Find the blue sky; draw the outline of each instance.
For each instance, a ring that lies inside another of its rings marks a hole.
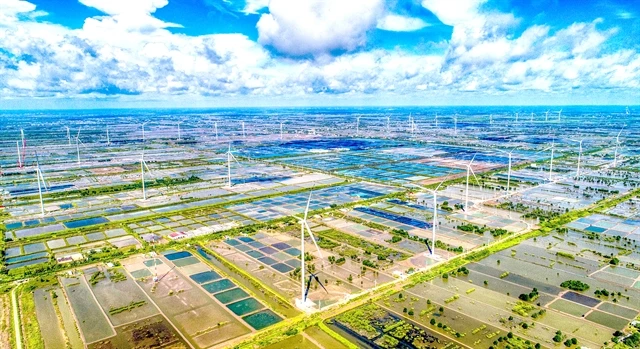
[[[640,6],[637,1],[514,0],[240,0],[2,0],[4,9],[0,14],[0,108],[155,107],[274,105],[434,105],[489,104],[493,105],[572,104],[636,104],[640,97]]]

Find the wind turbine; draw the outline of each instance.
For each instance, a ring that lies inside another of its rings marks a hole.
[[[515,114],[515,121],[517,124],[518,120],[519,114],[517,111]]]
[[[630,115],[630,111],[628,105],[625,110],[626,115]]]
[[[147,121],[148,122],[144,122],[141,124],[142,132],[142,142],[144,143],[146,141],[145,136],[145,125],[149,122]]]
[[[356,119],[356,136],[359,135],[359,128],[360,120],[360,116],[357,116]]]
[[[562,121],[561,120],[561,114],[563,109],[561,108],[558,112],[558,122]]]
[[[43,216],[45,215],[43,200],[42,191],[43,186],[45,188],[44,189],[48,191],[48,187],[45,180],[41,169],[39,164],[39,160],[37,152],[36,153],[36,175],[38,184],[38,188],[40,203],[42,217]]]
[[[477,154],[476,152],[471,160],[466,166],[467,167],[466,182],[465,204],[464,209],[465,213],[468,212],[469,206],[468,207],[469,195],[469,184],[470,174],[473,174],[473,176],[478,184],[479,186],[480,184],[471,166]]]
[[[281,120],[280,125],[280,139],[282,142],[283,138],[283,123]]]
[[[549,181],[552,181],[552,177],[553,163],[555,147],[555,137],[552,141],[552,143],[551,147],[545,149],[542,151],[551,150],[550,166],[549,173]]]
[[[300,220],[301,232],[301,296],[302,301],[300,305],[303,308],[307,306],[306,302],[306,298],[308,290],[309,289],[305,290],[305,272],[306,268],[305,264],[305,230],[311,238],[317,250],[320,257],[321,262],[324,263],[321,251],[318,246],[315,238],[309,227],[307,220],[310,203],[312,192],[310,192],[304,213],[304,217]],[[317,276],[310,271],[311,277],[317,278]]]
[[[246,138],[245,127],[245,122],[243,121],[241,121],[242,130],[242,134],[243,138]]]
[[[613,166],[614,168],[617,167],[617,162],[618,152],[619,146],[621,143],[619,139],[621,133],[626,126],[627,125],[623,125],[623,126],[616,136],[616,144],[614,156],[614,161]]]
[[[231,160],[235,160],[238,165],[240,165],[238,161],[231,151],[231,144],[229,143],[228,151],[226,153],[227,157],[228,177],[228,186],[230,189],[232,185],[231,172]]]
[[[217,142],[218,138],[218,132],[217,121],[214,122],[215,139]]]
[[[327,289],[325,287],[320,280],[316,273],[309,271],[309,278],[307,282],[306,289],[304,292],[303,304],[305,304],[307,300],[307,296],[313,279],[328,293]]]
[[[436,228],[438,223],[437,218],[437,191],[442,185],[446,179],[446,178],[434,189],[428,189],[420,186],[420,188],[428,191],[432,194],[433,198],[433,215],[432,213],[433,218],[432,225],[432,245],[431,247],[427,244],[428,249],[429,247],[430,255],[434,258],[435,254]]]
[[[80,154],[80,150],[79,146],[82,142],[83,146],[85,144],[79,139],[79,135],[80,135],[81,128],[79,128],[76,137],[76,141],[77,159],[77,163],[79,164],[81,163]]]
[[[143,191],[143,200],[147,200],[145,181],[145,176],[144,178],[145,171],[145,167],[149,173],[150,172],[151,172],[146,163],[144,159],[144,150],[141,155],[140,163],[141,171],[142,193]]]
[[[438,115],[436,112],[435,117],[435,127],[438,128]]]
[[[493,123],[493,116],[494,115],[490,114],[490,125],[494,124]]]
[[[69,127],[66,127],[67,132],[68,144],[70,146],[71,146],[71,142],[70,129]]]
[[[106,125],[106,133],[107,141],[107,145],[110,145],[109,127],[109,125]]]
[[[178,141],[182,140],[181,139],[181,131],[180,124],[183,122],[181,121],[177,123],[178,131]]]
[[[519,147],[514,147],[510,152],[506,152],[501,150],[498,150],[504,153],[508,154],[508,169],[507,186],[506,190],[508,195],[510,192],[510,181],[512,169],[512,153]]]
[[[534,114],[535,115],[532,111],[530,118],[530,122],[533,122],[534,118]]]
[[[582,145],[584,140],[584,139],[579,140],[575,140],[571,139],[571,141],[579,143],[579,152],[578,157],[577,168],[576,177],[579,177],[580,175],[581,158],[583,149]]]
[[[551,110],[547,110],[545,113],[545,121],[548,121],[548,115],[550,111]]]
[[[386,125],[387,133],[391,132],[390,131],[390,116],[387,116],[386,119],[387,120]]]

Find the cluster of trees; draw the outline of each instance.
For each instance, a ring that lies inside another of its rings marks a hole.
[[[562,282],[560,286],[564,288],[567,288],[576,291],[584,291],[588,289],[589,289],[589,285],[578,280],[568,280],[563,282]]]

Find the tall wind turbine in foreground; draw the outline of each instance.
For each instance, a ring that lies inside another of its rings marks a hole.
[[[38,188],[40,203],[41,211],[41,215],[44,216],[45,214],[43,200],[42,191],[43,186],[45,188],[44,189],[48,191],[48,187],[45,180],[41,169],[39,164],[39,160],[37,152],[36,153],[36,175],[38,183]]]
[[[301,232],[301,277],[301,298],[298,302],[298,306],[304,309],[308,309],[311,304],[307,304],[307,299],[306,297],[309,289],[305,290],[305,273],[306,269],[305,254],[305,231],[310,236],[318,252],[321,261],[323,262],[323,258],[322,253],[318,246],[315,238],[307,222],[308,214],[312,192],[310,192],[309,196],[304,213],[304,217],[300,220]],[[310,272],[312,278],[316,278],[316,281],[320,282],[316,275]]]

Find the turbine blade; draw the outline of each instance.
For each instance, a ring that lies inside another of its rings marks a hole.
[[[305,218],[304,223],[304,225],[316,248],[320,256],[320,259],[323,265],[324,265],[324,261],[322,253],[310,228],[309,227],[307,222]]]
[[[476,176],[476,175],[471,167],[469,167],[470,171],[474,178],[476,182],[480,187],[481,185],[478,180]]]
[[[309,292],[311,282],[313,278],[313,275],[310,275],[308,280],[304,296],[303,301],[304,302],[306,302],[307,296]],[[303,257],[304,259],[304,256]]]
[[[475,159],[475,158],[477,154],[476,152],[469,163],[469,166],[472,164]]]
[[[425,241],[425,243],[428,248],[430,254],[433,254],[433,252],[431,248],[431,247],[427,241]]]
[[[310,204],[310,203],[312,192],[310,192],[309,195],[308,199],[304,213],[304,221],[306,225],[306,223],[307,217]]]
[[[318,284],[324,289],[327,294],[328,292],[328,291],[322,283],[317,275],[313,274],[312,275],[315,279]]]

